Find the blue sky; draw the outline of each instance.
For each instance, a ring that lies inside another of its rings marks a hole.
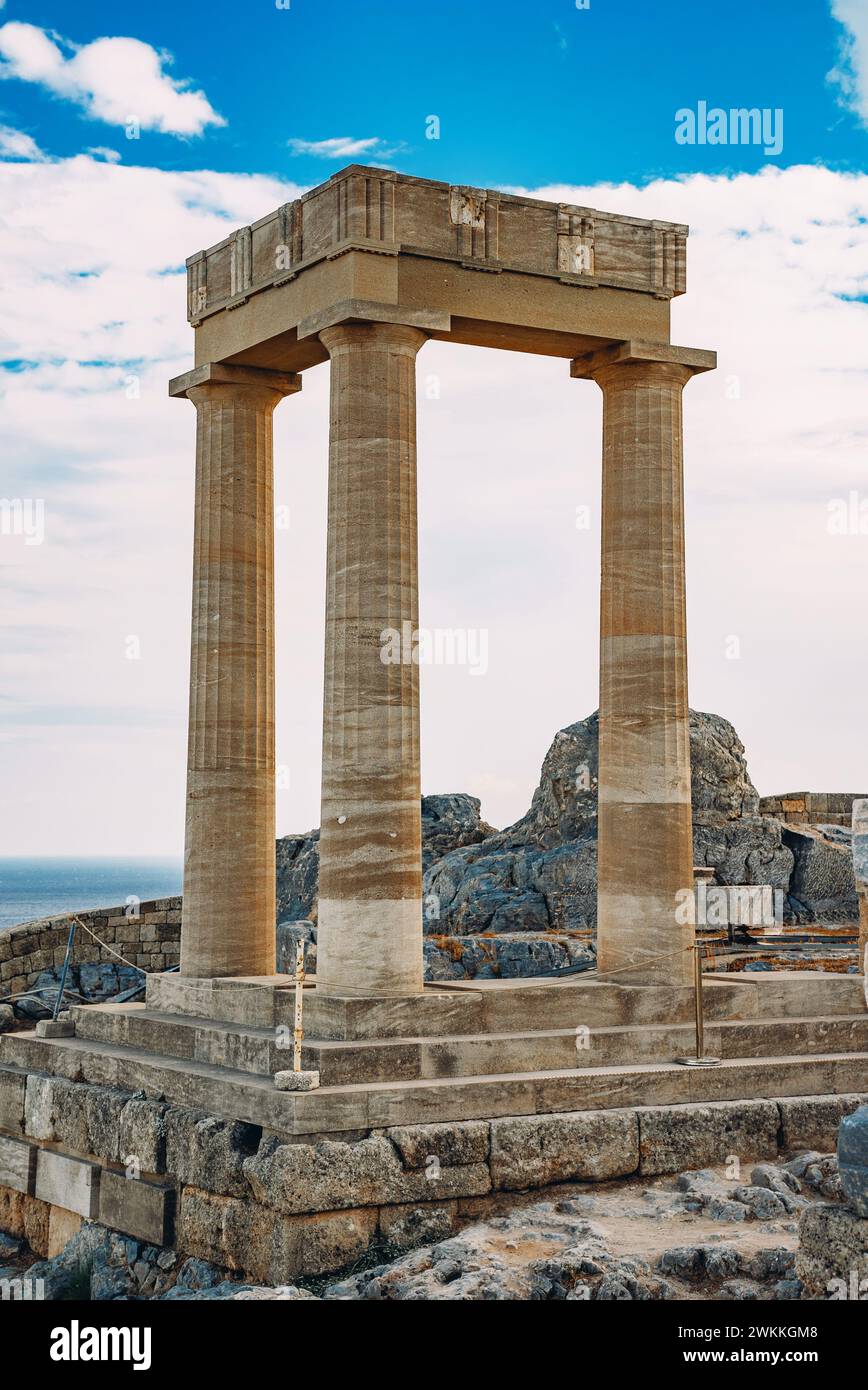
[[[190,404],[168,399],[166,381],[192,365],[183,260],[354,162],[689,225],[688,293],[672,303],[672,341],[719,351],[719,369],[692,382],[685,397],[690,704],[730,718],[743,740],[759,791],[867,791],[865,596],[868,572],[868,0],[693,0],[559,0],[401,4],[396,0],[264,0],[137,4],[0,0],[0,408],[3,432],[0,498],[17,499],[33,527],[0,527],[0,838],[6,854],[178,854],[183,842],[195,418]],[[419,523],[422,626],[488,634],[485,679],[457,666],[426,667],[422,687],[422,790],[477,794],[490,823],[505,826],[526,811],[552,734],[597,707],[600,401],[594,385],[570,380],[561,360],[429,342],[419,355]],[[278,832],[301,832],[318,823],[329,377],[323,364],[275,415],[275,497],[292,521],[276,533]],[[678,144],[675,112],[700,104],[783,110],[783,150],[769,157],[756,145]],[[425,139],[429,117],[440,118],[440,139]]]
[[[53,156],[70,155],[89,145],[114,147],[126,161],[181,171],[206,166],[219,171],[263,173],[314,184],[347,161],[291,154],[289,140],[378,139],[366,162],[386,162],[422,176],[487,185],[628,181],[640,184],[658,176],[757,170],[765,158],[755,147],[678,146],[673,139],[675,110],[705,100],[710,105],[782,108],[786,143],[777,164],[822,163],[837,170],[866,168],[868,134],[827,74],[838,65],[844,30],[823,0],[730,0],[724,5],[667,0],[591,0],[589,9],[577,9],[574,0],[452,0],[415,4],[390,0],[293,0],[286,10],[267,0],[176,3],[158,0],[128,8],[93,0],[23,4],[9,0],[1,17],[54,31],[80,46],[107,35],[126,34],[172,55],[171,76],[202,91],[226,125],[208,125],[201,136],[182,139],[145,130],[134,147],[114,125],[91,117],[33,83],[11,80],[0,87],[3,120],[28,132]],[[425,139],[425,118],[435,113],[441,120],[441,139]],[[842,13],[865,13],[864,0],[840,0]]]

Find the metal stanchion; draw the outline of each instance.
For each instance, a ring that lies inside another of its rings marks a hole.
[[[705,1056],[704,1047],[704,1014],[703,991],[703,961],[704,945],[696,939],[693,946],[694,964],[695,1024],[696,1048],[695,1056],[678,1057],[674,1060],[679,1064],[691,1067],[711,1067],[720,1065],[721,1058]]]
[[[68,938],[61,976],[52,1015],[53,1022],[57,1020],[61,1007],[70,963],[73,949],[76,926],[74,918],[70,924]]]
[[[304,962],[304,942],[301,938],[297,943],[295,982],[293,1071],[299,1073],[302,1069],[303,1019],[303,998],[305,973]]]
[[[71,918],[70,927],[62,970],[51,1018],[37,1020],[35,1030],[38,1038],[57,1038],[74,1036],[75,1027],[67,1011],[60,1017],[73,950],[76,927],[78,923],[76,918]]]
[[[304,949],[304,941],[300,938],[297,943],[295,980],[293,1052],[293,1069],[277,1071],[274,1078],[276,1089],[288,1091],[308,1091],[318,1088],[320,1083],[320,1071],[312,1069],[306,1070],[302,1068],[302,1051],[304,1034],[303,1025],[303,999],[305,976]]]

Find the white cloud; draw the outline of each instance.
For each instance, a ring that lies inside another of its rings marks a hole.
[[[121,160],[121,153],[114,148],[102,146],[94,146],[87,149],[86,153],[97,159],[102,159],[108,162],[116,163]]]
[[[28,134],[7,126],[0,126],[0,158],[7,159],[19,159],[34,162],[42,162],[47,158],[41,150],[35,140]]]
[[[17,365],[0,374],[5,426],[4,495],[45,499],[47,540],[40,547],[2,536],[5,722],[0,837],[7,853],[178,851],[182,836],[195,418],[192,406],[166,397],[166,379],[190,366],[193,339],[185,320],[182,258],[299,194],[298,186],[261,178],[137,168],[80,158],[0,167],[0,280],[7,289],[0,357]],[[691,383],[685,395],[691,703],[734,720],[761,790],[868,790],[868,742],[864,738],[864,595],[868,589],[868,536],[829,534],[827,502],[866,489],[865,357],[868,281],[868,177],[800,167],[732,179],[696,177],[648,186],[534,188],[534,196],[691,223],[687,295],[672,304],[674,342],[719,349],[720,369]],[[599,561],[600,397],[593,384],[570,381],[566,361],[431,343],[418,356],[419,397],[421,621],[427,627],[488,629],[489,673],[474,680],[458,666],[423,670],[423,784],[426,792],[464,790],[482,795],[486,818],[503,825],[526,809],[552,733],[596,707]],[[280,405],[275,418],[276,501],[291,508],[291,529],[277,534],[278,762],[290,768],[290,789],[277,797],[280,832],[308,829],[318,818],[329,369],[306,372],[303,392]],[[141,661],[124,657],[129,634],[141,638]],[[575,529],[578,505],[590,506],[591,530]],[[741,659],[727,660],[726,641],[739,637]]]
[[[858,116],[861,122],[868,127],[868,3],[864,0],[831,0],[832,17],[843,26],[846,32],[842,39],[839,65],[829,74],[830,79],[840,87],[843,100]]]
[[[395,151],[384,148],[385,143],[378,137],[359,139],[351,137],[334,137],[318,141],[295,138],[289,140],[288,145],[294,155],[306,155],[329,160],[351,159],[361,155],[369,155],[380,154],[384,156]]]
[[[142,128],[185,136],[201,134],[207,125],[225,125],[223,118],[213,109],[203,92],[189,89],[189,83],[173,79],[163,68],[171,59],[140,40],[129,38],[101,38],[79,47],[34,25],[12,21],[0,27],[0,76],[36,83],[84,108],[88,115],[114,125],[125,126],[134,121]]]

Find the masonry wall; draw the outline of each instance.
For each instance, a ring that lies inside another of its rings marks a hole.
[[[854,800],[868,795],[864,793],[826,793],[795,792],[760,798],[760,814],[774,817],[781,821],[799,824],[829,824],[850,827],[852,820],[852,807]]]
[[[866,1101],[862,1094],[735,1101],[394,1126],[348,1140],[287,1141],[256,1126],[219,1118],[114,1088],[5,1067],[0,1069],[0,1230],[23,1237],[38,1254],[56,1253],[82,1221],[93,1220],[157,1247],[169,1247],[264,1283],[285,1284],[299,1277],[338,1272],[379,1246],[402,1248],[437,1239],[491,1214],[498,1195],[578,1181],[603,1181],[637,1175],[651,1176],[722,1164],[734,1152],[742,1159],[769,1159],[804,1149],[832,1152],[840,1119]]]
[[[128,961],[146,971],[161,971],[179,963],[181,896],[140,902],[135,913],[127,906],[100,908],[75,913],[79,920]],[[64,959],[70,923],[69,913],[20,924],[0,933],[0,997],[32,987],[41,972],[60,968]],[[72,964],[77,966],[88,963],[120,963],[112,953],[101,946],[86,932],[78,929],[76,935]]]

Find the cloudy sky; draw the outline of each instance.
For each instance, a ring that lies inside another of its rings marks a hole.
[[[195,411],[166,397],[166,378],[190,367],[193,337],[185,322],[183,259],[354,161],[690,224],[687,295],[673,303],[673,341],[719,350],[719,371],[696,379],[685,393],[691,705],[731,718],[744,741],[759,790],[868,790],[865,615],[868,586],[868,18],[867,0],[802,0],[799,4],[737,0],[723,8],[638,0],[441,2],[398,19],[396,5],[365,0],[254,0],[240,13],[236,4],[8,3],[0,9],[0,239],[3,443],[0,497],[21,502],[21,524],[3,522],[0,837],[3,854],[173,853],[182,849]],[[422,625],[487,631],[487,671],[440,666],[423,669],[423,790],[476,792],[490,821],[505,825],[525,810],[553,732],[596,708],[599,560],[600,402],[594,385],[571,381],[563,362],[429,343],[418,359]],[[318,821],[328,370],[321,366],[276,414],[276,491],[291,520],[277,535],[278,735],[278,830],[305,830]],[[781,112],[782,149],[676,141],[676,113],[700,104]],[[425,138],[436,114],[441,138]]]

